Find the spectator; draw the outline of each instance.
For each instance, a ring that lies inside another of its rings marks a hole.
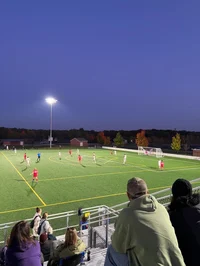
[[[9,239],[10,238],[8,238],[4,247],[1,249],[0,254],[0,266],[6,266],[6,255]]]
[[[16,224],[13,227],[11,232],[7,250],[6,255],[6,260],[7,266],[41,266],[41,255],[39,242],[34,240],[30,235],[30,226],[28,222],[24,221],[21,221]]]
[[[78,238],[76,229],[74,228],[68,228],[65,235],[65,242],[60,244],[56,249],[55,251],[54,249],[53,255],[51,259],[51,265],[57,261],[61,258],[65,259],[63,258],[69,257],[74,255],[79,254],[84,251],[85,251],[86,247],[84,243],[81,239]]]
[[[48,233],[50,229],[50,224],[47,220],[48,216],[48,214],[46,211],[44,214],[43,212],[42,218],[40,222],[40,223],[39,227],[41,228],[39,233],[38,231],[39,236],[40,235],[45,232]]]
[[[82,229],[83,230],[88,229],[88,218],[90,215],[90,213],[84,213],[82,217],[81,223]]]
[[[106,257],[105,266],[115,265],[116,266],[126,266],[130,265],[137,266],[148,266],[146,265],[154,266],[158,265],[163,266],[185,266],[184,261],[180,250],[178,244],[175,233],[170,221],[168,213],[164,206],[158,203],[154,197],[148,194],[148,190],[145,181],[139,178],[133,178],[128,181],[127,188],[127,195],[130,201],[130,202],[126,208],[122,210],[115,224],[115,231],[112,236],[112,243],[108,248]]]
[[[33,236],[36,237],[38,236],[38,228],[40,224],[41,219],[42,209],[41,209],[37,207],[36,210],[36,212],[33,218],[34,222],[33,231]]]
[[[179,246],[182,252],[185,262],[187,266],[200,266],[200,253],[199,255],[200,247],[200,195],[196,194],[192,195],[192,187],[189,181],[182,179],[177,179],[174,183],[172,187],[172,195],[173,195],[169,209],[170,218],[176,234],[178,240]]]
[[[50,257],[52,246],[52,244],[53,240],[49,240],[48,238],[48,234],[44,232],[44,234],[43,232],[40,236],[40,243],[41,251],[43,255],[44,259],[44,261],[48,261]]]

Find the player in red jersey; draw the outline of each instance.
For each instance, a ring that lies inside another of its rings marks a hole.
[[[161,160],[160,167],[161,170],[165,169],[164,168],[164,162],[165,161]]]
[[[79,153],[78,158],[79,163],[81,163],[82,159],[81,155]]]
[[[32,185],[34,181],[38,182],[38,171],[35,167],[32,172]]]
[[[69,151],[69,155],[72,156],[72,150],[70,149]]]
[[[27,157],[26,153],[24,153],[24,163],[26,161]]]

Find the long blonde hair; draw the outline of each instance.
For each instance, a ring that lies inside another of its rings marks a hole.
[[[78,239],[77,232],[75,228],[68,228],[65,234],[65,244],[66,248],[68,246],[74,245],[76,244]]]

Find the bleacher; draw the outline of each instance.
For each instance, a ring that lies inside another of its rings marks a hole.
[[[111,243],[111,236],[114,231],[114,223],[120,212],[127,205],[128,201],[111,207],[105,205],[97,206],[89,208],[82,209],[82,213],[91,212],[88,221],[88,229],[84,230],[77,224],[73,224],[69,221],[74,221],[73,217],[77,216],[77,210],[72,211],[68,212],[49,215],[48,219],[49,221],[57,219],[61,219],[65,218],[66,222],[66,225],[59,228],[55,228],[54,231],[56,234],[58,240],[64,241],[64,234],[59,234],[64,230],[69,227],[76,227],[79,231],[79,236],[85,243],[87,247],[87,250],[90,250],[90,261],[87,261],[87,251],[85,256],[83,265],[92,266],[99,266],[104,265],[105,258],[108,245]],[[168,188],[151,194],[154,195],[160,203],[166,206],[170,203],[171,195],[171,190],[172,189]],[[11,222],[6,224],[0,224],[0,231],[3,230],[3,234],[0,234],[3,238],[0,242],[3,243],[8,236],[9,229],[17,222]],[[200,193],[200,186],[193,188],[193,193]],[[194,182],[200,179],[200,178],[196,179],[190,182]],[[44,265],[48,265],[46,261]],[[31,221],[33,218],[27,220]]]

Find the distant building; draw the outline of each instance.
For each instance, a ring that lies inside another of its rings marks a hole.
[[[193,149],[193,156],[200,157],[200,149]]]
[[[23,146],[24,144],[24,140],[20,139],[2,139],[0,142],[3,146]]]
[[[86,139],[82,138],[74,138],[70,140],[70,144],[71,146],[80,147],[88,147],[88,141]]]

